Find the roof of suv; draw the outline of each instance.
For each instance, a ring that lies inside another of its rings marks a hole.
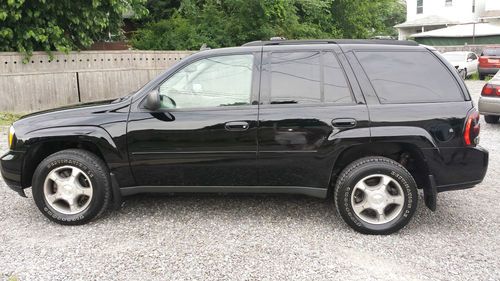
[[[419,46],[419,44],[414,41],[392,40],[368,39],[320,39],[316,40],[277,40],[259,41],[255,41],[249,42],[241,46],[256,46],[279,45],[299,45],[322,44],[364,44],[387,45],[412,46]]]

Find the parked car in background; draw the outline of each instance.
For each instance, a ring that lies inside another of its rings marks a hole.
[[[485,121],[488,123],[498,123],[500,116],[500,71],[498,71],[496,75],[483,87],[479,101],[479,112],[484,115]]]
[[[347,224],[357,231],[372,234],[388,234],[405,227],[415,212],[419,198],[417,188],[423,189],[425,205],[435,211],[438,192],[470,188],[483,181],[488,165],[488,151],[479,146],[479,116],[463,81],[453,67],[436,51],[409,41],[383,40],[320,40],[298,41],[273,40],[252,42],[240,47],[200,51],[184,59],[132,95],[115,100],[69,107],[31,114],[15,122],[9,132],[9,151],[0,158],[0,169],[7,185],[25,197],[24,189],[31,186],[34,200],[40,211],[51,220],[61,224],[83,224],[100,215],[110,204],[121,206],[121,196],[142,193],[199,192],[269,193],[292,193],[324,198],[332,195],[338,212]]]
[[[442,54],[450,64],[452,64],[457,70],[462,78],[464,79],[470,75],[477,73],[478,69],[479,62],[478,57],[475,53],[471,52],[463,51],[456,51],[452,52],[446,52]]]
[[[479,76],[481,80],[484,80],[487,75],[495,75],[500,69],[500,46],[498,47],[489,47],[484,49],[479,59]]]

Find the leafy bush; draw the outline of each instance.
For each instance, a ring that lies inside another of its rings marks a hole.
[[[123,15],[128,12],[137,18],[148,13],[143,4],[146,0],[28,0],[1,0],[0,5],[0,51],[18,51],[30,55],[33,51],[40,50],[49,52],[54,50],[66,52],[70,50],[88,47],[96,40],[104,38],[109,34],[120,34],[123,21]]]

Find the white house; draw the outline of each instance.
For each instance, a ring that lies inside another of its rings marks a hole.
[[[394,26],[399,30],[399,39],[404,40],[411,37],[416,38],[417,34],[422,33],[425,38],[427,32],[437,30],[442,30],[436,34],[447,34],[446,28],[450,26],[459,25],[463,25],[464,32],[457,37],[466,37],[470,36],[475,37],[476,23],[489,23],[489,25],[481,26],[480,30],[487,30],[488,36],[492,34],[500,35],[500,0],[406,0],[407,6],[407,20],[403,23]],[[452,32],[456,37],[456,32],[461,28],[455,28]],[[429,34],[432,36],[437,32]],[[467,27],[470,23],[472,27]],[[467,30],[473,30],[468,33]],[[495,29],[498,25],[498,30]]]

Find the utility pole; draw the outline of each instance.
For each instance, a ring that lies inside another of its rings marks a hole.
[[[475,45],[475,35],[476,21],[474,21],[473,24],[473,29],[472,40],[472,44]]]

